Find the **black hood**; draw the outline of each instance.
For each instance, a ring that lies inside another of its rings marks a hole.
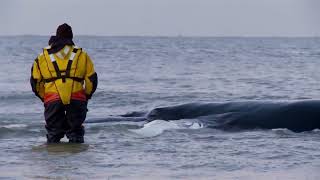
[[[74,43],[72,39],[70,38],[64,38],[55,36],[51,36],[48,43],[48,44],[52,47],[48,50],[49,54],[56,53],[60,51],[62,49],[67,45],[74,45]]]

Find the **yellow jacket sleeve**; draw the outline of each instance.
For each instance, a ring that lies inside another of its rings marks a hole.
[[[44,82],[42,80],[42,76],[40,71],[38,62],[38,58],[35,60],[31,69],[31,73],[30,82],[32,90],[38,98],[39,97],[43,102],[44,92]]]
[[[95,91],[97,87],[98,83],[98,77],[96,72],[95,72],[93,63],[91,59],[87,54],[86,56],[86,65],[85,82],[85,92],[88,100],[89,99],[90,99]]]

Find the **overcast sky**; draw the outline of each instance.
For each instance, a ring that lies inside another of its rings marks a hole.
[[[84,1],[78,0],[0,0],[0,35],[19,35],[23,34],[42,35],[47,35],[54,34],[57,26],[62,23],[67,22],[73,27],[74,34],[79,35],[105,35],[109,36],[116,35],[137,35],[141,36],[145,35],[158,36],[217,36],[320,36],[320,0],[92,0]]]

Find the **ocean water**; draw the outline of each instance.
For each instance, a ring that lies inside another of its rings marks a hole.
[[[46,145],[43,111],[43,104],[33,95],[29,84],[30,70],[34,59],[47,44],[48,37],[32,36],[0,37],[0,179],[242,179],[320,179],[320,135],[319,130],[296,133],[286,129],[242,129],[234,131],[226,131],[222,129],[208,128],[200,123],[194,123],[186,119],[175,121],[156,120],[151,122],[118,121],[86,124],[85,144],[80,145],[64,143],[53,145]],[[244,101],[280,101],[320,99],[320,38],[257,38],[135,37],[101,37],[81,36],[75,38],[76,44],[84,49],[93,59],[99,78],[98,89],[89,104],[88,120],[98,118],[121,115],[133,112],[147,112],[157,107],[165,107],[194,102],[201,103]],[[67,142],[65,138],[61,141]]]

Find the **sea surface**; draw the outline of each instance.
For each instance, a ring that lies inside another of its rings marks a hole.
[[[246,129],[234,131],[226,131],[222,129],[207,128],[201,124],[188,125],[188,120],[169,121],[157,120],[150,122],[110,122],[86,124],[85,144],[68,144],[66,138],[62,139],[63,143],[52,145],[46,145],[43,110],[43,104],[32,92],[29,83],[31,65],[43,47],[47,46],[48,36],[17,36],[5,37],[1,36],[0,44],[0,179],[197,179],[237,179],[242,180],[275,179],[320,180],[320,131],[316,130],[298,133],[285,129]],[[75,38],[76,44],[84,49],[93,59],[99,78],[99,84],[97,90],[89,104],[88,120],[98,118],[121,115],[133,112],[147,112],[157,107],[166,107],[194,102],[201,103],[244,101],[282,101],[320,99],[320,38],[218,38],[196,37],[107,37],[81,36]]]

